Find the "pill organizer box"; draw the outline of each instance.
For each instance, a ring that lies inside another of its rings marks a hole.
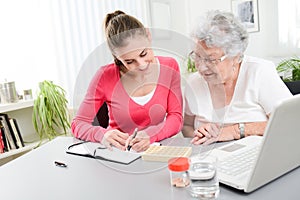
[[[191,147],[175,146],[150,146],[142,155],[142,160],[149,161],[167,162],[170,158],[177,157],[188,157],[190,156],[192,152],[192,148]]]

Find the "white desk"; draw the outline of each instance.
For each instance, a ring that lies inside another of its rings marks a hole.
[[[140,159],[129,165],[122,165],[107,162],[103,163],[93,159],[66,154],[65,149],[75,140],[71,137],[59,137],[37,149],[32,151],[1,167],[0,168],[0,198],[12,200],[14,199],[43,200],[51,199],[52,200],[80,200],[84,199],[89,200],[97,199],[110,200],[133,200],[140,199],[175,200],[192,199],[184,189],[170,186],[169,179],[169,172],[165,163],[147,162]],[[300,167],[293,171],[261,188],[250,194],[246,194],[221,185],[220,197],[217,199],[235,200],[280,199],[298,200],[300,197],[299,187],[300,181]],[[189,139],[177,138],[170,140],[175,144],[188,144]],[[62,161],[69,165],[66,169],[54,165],[55,160]],[[192,148],[195,153],[200,147]]]

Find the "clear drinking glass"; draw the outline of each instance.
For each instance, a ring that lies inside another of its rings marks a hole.
[[[191,164],[188,172],[190,181],[190,184],[188,188],[187,188],[191,196],[195,197],[199,199],[216,199],[219,195],[219,182],[217,174],[217,168],[218,162],[217,158],[212,156],[206,155],[202,156],[198,156],[191,160]]]

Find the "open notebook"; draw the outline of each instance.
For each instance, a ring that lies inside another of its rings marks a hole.
[[[142,156],[138,153],[131,151],[123,151],[118,149],[114,147],[112,151],[108,149],[103,145],[99,143],[89,142],[78,142],[80,143],[76,143],[69,146],[66,152],[67,153],[69,154],[82,156],[107,161],[123,164],[129,164],[141,157]]]

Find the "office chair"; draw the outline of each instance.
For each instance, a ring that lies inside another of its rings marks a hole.
[[[93,122],[92,123],[93,126],[100,126],[104,128],[107,128],[109,123],[109,119],[108,112],[107,103],[106,105],[105,101],[98,111],[95,117]]]
[[[294,81],[290,82],[284,82],[290,91],[293,95],[300,94],[300,81]]]

